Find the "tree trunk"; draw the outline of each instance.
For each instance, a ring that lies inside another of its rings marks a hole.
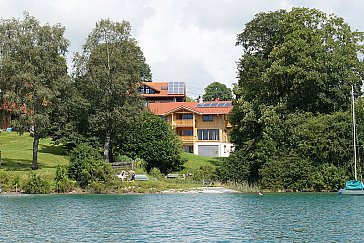
[[[104,160],[105,162],[109,162],[110,161],[109,156],[110,143],[111,139],[110,134],[108,131],[106,134],[104,146]]]
[[[38,155],[38,151],[39,137],[37,133],[35,132],[34,132],[33,149],[33,155],[32,166],[32,170],[37,170],[38,168],[38,163],[37,159]]]

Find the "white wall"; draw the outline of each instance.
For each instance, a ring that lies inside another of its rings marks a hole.
[[[234,149],[234,145],[230,143],[209,142],[208,142],[196,142],[194,145],[193,152],[194,150],[194,154],[198,155],[199,153],[198,149],[199,145],[218,145],[219,147],[219,149],[217,157],[228,157],[233,150]]]

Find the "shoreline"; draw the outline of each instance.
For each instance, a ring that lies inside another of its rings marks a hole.
[[[105,195],[109,194],[110,195],[121,195],[144,194],[235,194],[242,193],[242,192],[228,188],[222,187],[194,187],[196,188],[184,189],[170,189],[157,192],[132,192],[134,191],[129,192],[117,193],[119,192],[99,193],[93,193],[80,190],[75,190],[70,192],[60,193],[55,193],[55,192],[44,194],[28,194],[20,192],[2,192],[1,191],[0,196],[10,195],[14,196],[19,195],[58,195],[56,194],[63,195],[100,195],[105,194]]]

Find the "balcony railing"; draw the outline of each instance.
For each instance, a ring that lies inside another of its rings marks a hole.
[[[191,119],[189,120],[174,120],[173,125],[178,126],[193,126],[193,120]]]
[[[180,136],[180,137],[183,143],[184,142],[192,142],[194,140],[194,136]]]

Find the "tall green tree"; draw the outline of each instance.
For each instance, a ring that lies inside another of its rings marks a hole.
[[[309,188],[336,189],[342,179],[338,177],[349,171],[351,157],[350,136],[350,90],[352,84],[358,97],[361,93],[362,80],[364,76],[364,68],[362,60],[358,57],[363,56],[363,33],[351,30],[349,25],[341,18],[334,15],[328,15],[316,9],[294,8],[290,11],[283,10],[257,14],[253,20],[246,24],[244,31],[238,35],[237,44],[243,48],[243,54],[238,63],[239,83],[233,88],[237,98],[231,115],[232,129],[231,138],[236,147],[236,151],[226,164],[233,168],[235,164],[243,168],[242,173],[236,171],[234,180],[238,181],[243,178],[251,183],[261,182],[265,187],[273,187],[277,189],[302,190]],[[312,178],[320,178],[321,182],[331,184],[323,186]],[[324,177],[329,175],[336,177],[331,181]]]
[[[282,113],[290,113],[298,110],[316,113],[330,113],[341,110],[347,110],[350,106],[350,93],[351,85],[355,86],[356,94],[360,94],[360,90],[364,73],[363,62],[357,57],[363,55],[363,33],[356,31],[352,31],[342,18],[332,15],[328,15],[315,9],[299,8],[294,8],[289,12],[282,10],[274,12],[256,14],[254,19],[247,24],[245,30],[238,35],[237,44],[243,47],[243,55],[238,64],[239,81],[234,91],[238,98],[237,102],[232,113],[232,121],[235,125],[232,134],[232,139],[238,146],[247,141],[257,139],[262,129],[258,122],[264,106],[279,106]]]
[[[230,88],[226,88],[228,87],[226,85],[219,82],[213,82],[206,87],[204,91],[206,91],[205,92],[202,97],[204,101],[209,101],[216,100],[216,99],[224,101],[228,101],[232,100],[232,92]]]
[[[69,41],[63,37],[65,28],[59,24],[52,26],[48,24],[42,26],[36,18],[25,13],[23,19],[0,19],[0,80],[1,90],[4,91],[4,97],[9,104],[16,104],[16,111],[21,115],[16,124],[17,129],[20,131],[26,127],[30,128],[34,135],[33,149],[32,169],[38,169],[38,147],[39,139],[46,136],[50,127],[50,113],[55,95],[57,83],[67,76],[67,68],[65,54],[69,45]]]
[[[148,172],[153,168],[158,168],[163,173],[167,173],[179,170],[184,161],[181,157],[182,150],[181,141],[172,129],[169,124],[156,115],[152,114],[148,111],[144,111],[142,118],[136,121],[132,129],[123,132],[118,134],[116,151],[120,154],[128,156],[132,158],[140,158],[146,161],[146,169]]]
[[[94,136],[98,138],[103,147],[104,153],[104,160],[108,162],[111,160],[113,140],[118,129],[125,129],[128,124],[131,125],[133,118],[138,116],[143,107],[143,103],[138,93],[138,84],[142,81],[151,81],[150,67],[146,64],[143,54],[136,41],[130,34],[131,28],[130,24],[126,21],[118,22],[113,22],[107,19],[98,22],[87,38],[83,48],[82,53],[77,53],[74,59],[75,70],[74,74],[76,85],[83,98],[88,102],[90,108],[87,123],[89,129]]]

